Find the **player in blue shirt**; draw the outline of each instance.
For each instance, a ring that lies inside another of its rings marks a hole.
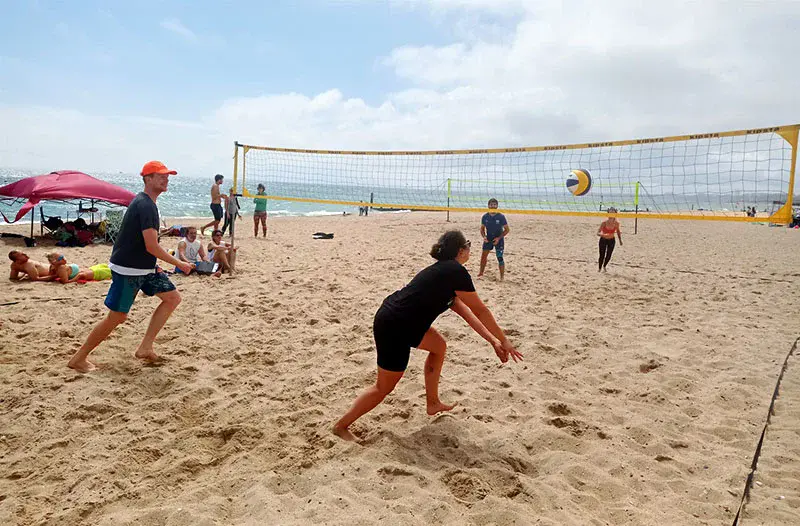
[[[479,275],[476,277],[481,278],[484,274],[489,252],[495,249],[499,267],[500,277],[500,281],[503,280],[505,268],[504,257],[504,239],[510,231],[506,218],[502,213],[494,212],[491,211],[484,214],[481,221],[481,234],[483,241]],[[499,205],[497,199],[491,198],[488,202],[488,208],[495,211]]]

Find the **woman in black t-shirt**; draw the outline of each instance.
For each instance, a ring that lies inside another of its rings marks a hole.
[[[437,317],[449,308],[458,314],[481,336],[492,345],[498,358],[505,364],[510,356],[515,362],[523,356],[511,345],[489,310],[478,297],[469,274],[464,265],[470,256],[470,243],[459,230],[444,233],[433,247],[430,254],[437,262],[418,273],[407,286],[387,297],[375,315],[373,329],[377,352],[378,373],[376,383],[358,396],[350,410],[334,425],[333,433],[346,440],[356,440],[348,428],[357,419],[378,405],[394,388],[406,370],[412,346],[428,351],[424,372],[428,414],[433,415],[454,408],[439,399],[438,386],[446,349],[446,342],[437,330],[431,326]]]

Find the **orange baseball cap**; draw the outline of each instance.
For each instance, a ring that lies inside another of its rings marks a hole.
[[[170,170],[160,161],[150,161],[145,164],[142,169],[141,174],[143,176],[154,174],[159,174],[176,175],[178,171]]]

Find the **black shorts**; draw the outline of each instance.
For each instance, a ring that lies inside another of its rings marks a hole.
[[[380,368],[395,372],[402,372],[406,370],[410,356],[410,350],[414,345],[407,343],[408,330],[389,313],[383,309],[379,309],[374,317],[373,331],[377,352],[377,363]]]
[[[221,204],[215,203],[211,203],[210,207],[212,211],[215,221],[219,221],[222,219],[223,215],[223,208]]]

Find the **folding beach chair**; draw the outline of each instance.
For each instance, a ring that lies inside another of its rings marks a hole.
[[[43,207],[40,207],[40,235],[44,237],[45,233],[44,230],[47,230],[47,234],[51,235],[63,225],[63,222],[60,216],[52,216],[46,217],[43,211]]]
[[[106,213],[106,226],[105,237],[106,241],[115,242],[120,231],[124,214],[124,210],[108,210]]]

